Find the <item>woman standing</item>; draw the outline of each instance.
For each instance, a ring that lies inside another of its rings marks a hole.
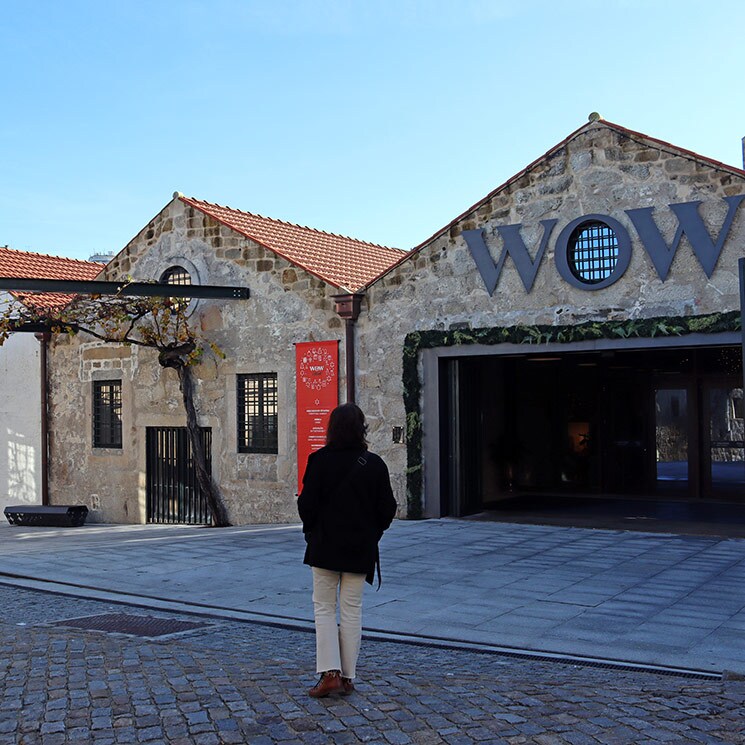
[[[330,415],[325,446],[309,456],[298,505],[307,545],[303,562],[312,566],[317,671],[321,676],[317,684],[309,690],[309,695],[318,698],[334,693],[348,694],[352,692],[361,637],[362,594],[365,581],[372,584],[378,559],[378,542],[394,517],[397,505],[392,492],[388,470],[383,459],[367,450],[365,417],[360,408],[351,402],[335,408]],[[337,595],[341,623],[337,626]]]

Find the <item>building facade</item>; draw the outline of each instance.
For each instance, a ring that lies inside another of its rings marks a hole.
[[[226,360],[206,361],[196,369],[200,422],[210,446],[212,470],[234,523],[295,521],[298,457],[296,344],[338,342],[339,400],[353,396],[369,417],[371,446],[388,462],[402,517],[460,515],[483,511],[516,494],[554,495],[573,494],[696,500],[742,500],[745,476],[738,260],[745,255],[745,172],[595,117],[408,254],[271,220],[177,195],[108,265],[103,278],[171,279],[251,288],[247,301],[197,301],[192,316],[226,353]],[[144,352],[77,339],[54,342],[52,376],[53,465],[49,474],[54,501],[73,493],[93,510],[93,518],[113,522],[162,521],[152,510],[154,474],[178,471],[173,460],[189,461],[176,440],[184,423],[176,377]],[[120,439],[113,447],[94,441],[96,412],[119,419]],[[246,434],[255,424],[270,432],[267,448],[246,447]],[[179,500],[169,492],[156,500]],[[180,489],[177,475],[169,488]]]
[[[742,500],[745,481],[738,260],[745,254],[744,172],[599,119],[592,120],[444,228],[368,289],[368,311],[361,319],[361,379],[374,370],[374,381],[361,403],[395,413],[403,403],[409,428],[407,460],[395,465],[408,473],[408,507],[410,515],[462,515],[480,511],[516,494],[578,494],[706,500]],[[401,351],[381,357],[383,348]]]
[[[0,442],[0,508],[14,504],[41,504],[41,420],[40,416],[29,417],[28,401],[36,401],[38,414],[40,403],[40,344],[32,335],[18,333],[9,338],[0,350]],[[6,293],[4,298],[0,295],[0,304],[10,301]]]
[[[45,407],[43,399],[47,338],[29,333],[14,333],[0,347],[0,508],[10,505],[40,504],[47,498],[45,477],[46,447]],[[9,277],[72,279],[92,279],[102,270],[101,264],[43,255],[11,249],[6,246],[0,248],[0,276]],[[42,305],[56,302],[55,296],[45,295],[31,296],[17,293],[0,292],[0,309],[19,303]]]
[[[344,309],[354,292],[401,258],[403,252],[177,195],[107,266],[101,280],[124,279],[250,288],[249,299],[192,301],[191,319],[225,356],[206,359],[194,368],[199,424],[203,429],[214,483],[219,487],[232,523],[286,522],[297,520],[295,501],[298,485],[296,403],[296,344],[334,341],[338,347],[338,386],[347,391],[347,352],[351,338]],[[191,469],[183,405],[175,371],[160,367],[154,351],[102,343],[83,336],[56,339],[52,345],[51,414],[54,430],[49,486],[56,502],[72,494],[91,509],[89,519],[108,522],[208,522]],[[383,425],[371,415],[371,439],[374,444]],[[404,495],[404,480],[399,477],[399,493]]]

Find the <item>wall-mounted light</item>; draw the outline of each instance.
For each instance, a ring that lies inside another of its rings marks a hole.
[[[398,444],[402,443],[404,439],[404,428],[401,426],[394,426],[392,429],[392,441]]]

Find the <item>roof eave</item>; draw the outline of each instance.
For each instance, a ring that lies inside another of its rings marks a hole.
[[[339,284],[335,282],[291,258],[281,251],[259,239],[249,232],[240,229],[218,217],[208,210],[205,209],[195,201],[183,195],[176,197],[181,200],[186,205],[198,210],[209,217],[230,230],[252,241],[263,248],[273,253],[286,261],[292,266],[298,268],[322,281],[326,284],[339,290],[344,293],[352,293],[359,292],[361,289],[356,289]]]

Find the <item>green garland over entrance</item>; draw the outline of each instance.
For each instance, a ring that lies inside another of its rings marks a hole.
[[[535,345],[551,343],[566,343],[602,339],[644,338],[682,336],[695,333],[716,333],[740,331],[740,310],[731,312],[685,317],[662,317],[634,320],[598,322],[588,322],[571,326],[554,326],[544,325],[459,329],[444,331],[419,331],[406,334],[403,351],[403,382],[407,440],[407,516],[411,519],[422,518],[423,466],[422,462],[421,383],[418,370],[419,351],[426,349],[472,344],[493,345],[504,343]]]

